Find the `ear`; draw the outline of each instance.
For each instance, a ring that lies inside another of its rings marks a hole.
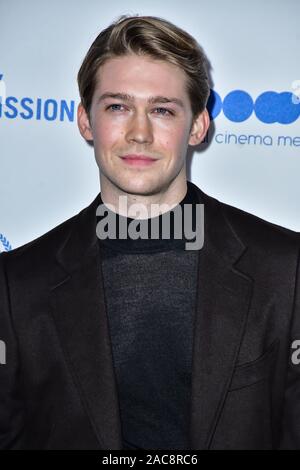
[[[82,104],[81,102],[78,106],[77,113],[77,123],[80,133],[85,140],[89,141],[93,141],[93,138],[92,131],[89,118],[87,113],[85,109]]]
[[[194,119],[191,131],[190,132],[189,145],[195,146],[201,143],[205,137],[206,134],[210,124],[210,120],[208,112],[206,108]]]

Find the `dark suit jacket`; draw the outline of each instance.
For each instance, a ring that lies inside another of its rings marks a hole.
[[[208,196],[196,187],[204,202],[205,239],[203,248],[199,252],[198,293],[193,350],[191,411],[190,416],[191,449],[255,449],[300,448],[300,366],[292,363],[292,342],[300,338],[300,302],[299,241],[296,233],[267,222]],[[0,449],[122,449],[122,440],[118,398],[105,305],[95,213],[99,201],[98,196],[89,206],[73,217],[36,240],[0,256],[0,339],[6,343],[6,364],[0,364]]]

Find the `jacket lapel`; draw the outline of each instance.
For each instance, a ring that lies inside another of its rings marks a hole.
[[[96,235],[96,209],[98,205],[98,195],[91,205],[82,211],[74,221],[73,228],[67,241],[59,251],[57,258],[59,263],[55,270],[51,291],[52,313],[65,355],[86,410],[102,449],[121,449],[121,430],[117,389],[113,367],[112,352],[105,306],[104,291],[99,253],[99,247]]]
[[[200,202],[204,203],[204,247],[199,251],[197,303],[195,321],[193,353],[190,427],[191,449],[206,449],[210,447],[216,425],[219,418],[227,391],[229,387],[245,326],[252,293],[252,279],[238,270],[236,262],[245,250],[244,246],[232,230],[217,201],[207,196],[195,186]]]

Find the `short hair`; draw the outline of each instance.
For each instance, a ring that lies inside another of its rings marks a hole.
[[[96,75],[98,70],[108,59],[129,54],[145,55],[158,60],[163,60],[177,66],[186,73],[187,80],[187,92],[189,96],[192,111],[193,119],[205,109],[210,92],[207,70],[207,59],[201,47],[191,35],[165,19],[152,16],[133,16],[123,15],[100,33],[93,42],[84,59],[78,73],[78,83],[81,102],[89,117],[92,100],[96,85]]]

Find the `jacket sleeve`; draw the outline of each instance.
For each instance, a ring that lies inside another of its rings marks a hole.
[[[20,365],[17,340],[15,334],[11,317],[8,286],[5,269],[5,265],[7,253],[1,253],[0,256],[0,449],[18,449],[20,444],[20,437],[22,433],[24,418],[23,402],[21,398],[20,377]]]
[[[280,441],[279,449],[300,449],[300,263],[299,258],[300,250],[299,248],[295,288],[293,313],[289,346],[290,346],[286,383],[283,414]]]

